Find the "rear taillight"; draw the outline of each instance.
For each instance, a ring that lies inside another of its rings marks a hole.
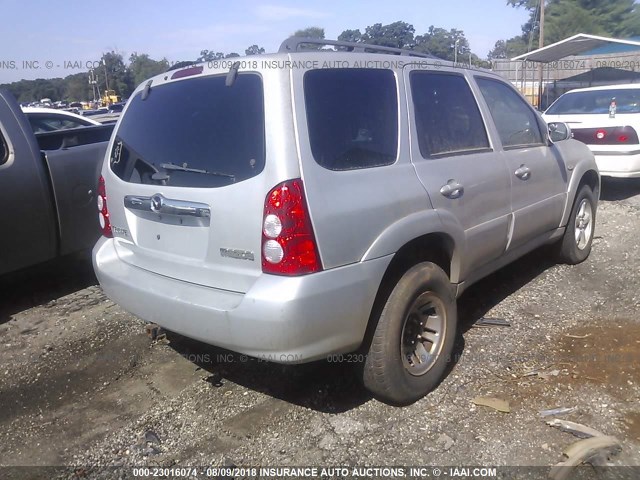
[[[279,184],[270,191],[265,200],[262,230],[262,270],[266,273],[282,275],[301,275],[321,271],[321,265],[316,242],[304,194],[302,179],[294,179]]]
[[[99,219],[100,226],[102,235],[109,238],[113,237],[112,229],[110,221],[109,214],[107,206],[107,199],[105,183],[103,176],[100,176],[98,184],[98,190],[97,203]]]
[[[638,135],[635,129],[629,126],[616,127],[592,129],[572,128],[573,138],[587,144],[598,145],[638,144],[639,140]]]

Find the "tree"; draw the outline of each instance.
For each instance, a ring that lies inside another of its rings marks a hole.
[[[187,67],[193,65],[198,62],[194,61],[180,61],[171,65],[167,70],[167,71],[171,71]]]
[[[622,38],[640,35],[640,9],[634,0],[545,0],[545,45],[553,43],[578,33],[594,34]],[[540,0],[507,0],[507,4],[517,8],[524,8],[530,11],[530,17],[526,24],[522,26],[522,36],[511,38],[519,44],[524,44],[531,48],[538,45],[539,25],[539,12]]]
[[[105,73],[107,77],[109,89],[115,90],[118,95],[126,98],[131,94],[135,86],[150,77],[169,70],[169,63],[166,59],[156,60],[152,59],[146,54],[133,53],[129,58],[129,63],[125,64],[122,54],[113,51],[103,54],[100,65],[95,68],[94,72],[101,94],[106,88]],[[93,99],[93,92],[89,83],[88,72],[82,72],[62,78],[27,80],[23,80],[0,86],[0,88],[6,88],[21,102],[29,102],[38,101],[43,98],[49,98],[53,100],[82,101]],[[193,60],[173,64],[170,69],[180,68],[194,64]],[[226,56],[239,56],[233,53]]]
[[[415,38],[415,50],[426,53],[429,53],[443,59],[453,61],[457,58],[459,62],[468,62],[471,52],[468,40],[466,39],[463,31],[455,29],[447,30],[430,26],[428,32]],[[457,57],[456,54],[456,45],[457,47]]]
[[[81,101],[89,99],[93,99],[93,95],[92,90],[87,73],[79,73],[66,77],[64,80],[66,85],[63,99],[67,101]]]
[[[325,38],[324,28],[316,27],[307,27],[307,28],[295,31],[293,36],[306,38],[323,39]]]
[[[600,22],[599,19],[588,10],[584,8],[576,1],[563,1],[551,3],[545,12],[545,44],[551,44],[576,34],[581,33],[586,33],[598,35],[608,35],[608,33]]]
[[[400,21],[385,25],[379,23],[366,27],[365,32],[362,36],[362,41],[366,43],[397,48],[413,48],[414,44],[414,36],[415,30],[413,25]]]
[[[245,51],[245,55],[249,56],[250,55],[256,55],[263,54],[265,53],[265,49],[261,47],[260,47],[256,44],[249,46]]]
[[[507,40],[498,40],[495,44],[494,48],[488,53],[488,60],[499,59],[509,59],[527,52],[527,44],[521,35]]]
[[[108,84],[108,89],[115,90],[117,94],[123,97],[128,97],[134,89],[134,82],[130,71],[124,63],[122,54],[112,51],[107,53],[103,54],[101,61],[101,65],[96,72],[101,80],[99,83],[100,92],[106,90]],[[105,80],[105,74],[107,77]]]
[[[325,34],[324,29],[319,27],[307,27],[307,28],[295,31],[293,34],[293,36],[297,37],[319,39],[325,39]],[[308,44],[304,46],[304,50],[321,50],[323,45]]]
[[[590,14],[594,21],[602,30],[607,35],[617,37],[628,37],[640,34],[640,9],[634,0],[609,0],[605,1],[585,0],[574,0],[581,8]]]
[[[225,57],[224,53],[220,52],[216,52],[208,50],[201,50],[200,55],[197,59],[196,61],[199,62],[207,62],[219,60],[224,59]]]
[[[137,86],[145,80],[156,75],[166,71],[169,65],[168,61],[164,58],[158,61],[150,59],[148,54],[139,54],[134,52],[129,59],[129,69],[133,80],[133,84]]]
[[[357,30],[346,30],[341,33],[338,37],[338,41],[344,41],[348,42],[357,43],[362,41],[363,36],[360,30],[356,29]]]
[[[488,59],[504,59],[508,58],[507,51],[506,40],[498,40],[495,44],[493,49],[488,53]]]

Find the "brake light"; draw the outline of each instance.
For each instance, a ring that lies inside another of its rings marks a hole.
[[[295,276],[316,272],[322,270],[315,238],[304,194],[302,179],[294,179],[279,184],[270,191],[265,200],[262,230],[262,270],[266,273]]]
[[[171,77],[172,80],[201,74],[203,71],[203,66],[194,66],[192,67],[188,67],[181,70],[177,70]]]
[[[615,127],[591,129],[587,128],[572,128],[573,138],[587,144],[596,145],[636,144],[640,143],[638,134],[634,128],[630,126],[623,126],[621,127]]]
[[[98,184],[97,194],[98,192],[97,201],[98,213],[100,226],[102,235],[108,238],[112,238],[113,236],[107,205],[107,199],[105,183],[103,176],[100,176]]]

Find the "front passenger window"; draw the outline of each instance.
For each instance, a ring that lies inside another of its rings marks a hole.
[[[504,148],[518,148],[543,145],[544,143],[535,112],[517,93],[513,88],[499,81],[481,77],[476,77],[477,84],[488,106]]]

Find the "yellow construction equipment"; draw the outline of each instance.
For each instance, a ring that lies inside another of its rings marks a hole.
[[[116,94],[115,90],[105,90],[103,95],[101,99],[101,106],[106,107],[110,106],[111,104],[120,102],[121,101],[121,97]]]

